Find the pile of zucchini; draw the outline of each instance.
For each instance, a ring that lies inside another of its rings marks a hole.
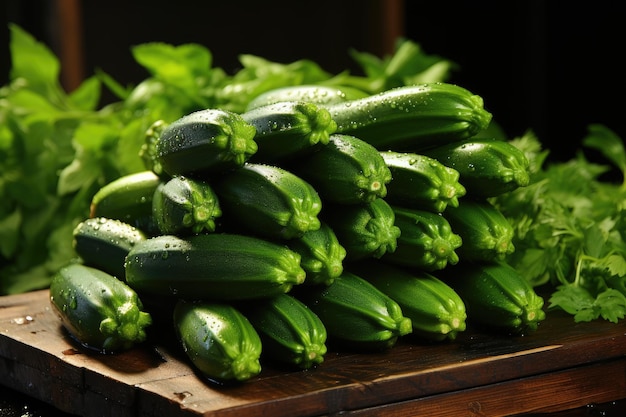
[[[545,317],[542,297],[504,260],[513,250],[513,228],[488,199],[528,184],[528,161],[523,153],[508,142],[482,137],[492,119],[480,97],[454,84],[434,83],[393,88],[375,95],[314,86],[286,87],[258,96],[243,113],[208,108],[187,115],[172,123],[156,122],[148,131],[140,155],[146,165],[145,172],[124,176],[102,187],[93,198],[90,216],[74,229],[74,246],[80,259],[56,273],[50,288],[52,303],[70,334],[82,345],[101,352],[116,352],[144,341],[158,315],[171,317],[172,330],[190,361],[207,379],[222,383],[247,380],[259,374],[264,358],[303,370],[322,364],[328,348],[373,351],[392,348],[401,337],[433,342],[451,341],[471,323],[498,332],[517,335],[532,332]],[[159,338],[170,334],[161,327]]]

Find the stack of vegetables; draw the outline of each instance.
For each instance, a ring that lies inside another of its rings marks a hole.
[[[158,121],[148,130],[140,155],[147,170],[121,177],[105,185],[93,196],[90,215],[74,229],[74,247],[81,260],[61,269],[50,284],[51,300],[69,331],[85,346],[107,352],[125,349],[146,339],[155,309],[170,305],[174,331],[193,365],[213,381],[245,381],[261,373],[261,356],[304,369],[321,364],[328,347],[367,351],[393,348],[399,338],[410,336],[430,342],[452,341],[468,322],[506,334],[531,333],[544,318],[543,299],[505,259],[513,250],[513,227],[489,199],[529,184],[529,163],[523,152],[507,141],[483,137],[492,119],[481,97],[457,85],[439,82],[391,88],[375,95],[348,88],[305,85],[279,88],[257,96],[242,113],[216,108],[197,110],[172,122]]]

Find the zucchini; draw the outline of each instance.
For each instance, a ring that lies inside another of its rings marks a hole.
[[[302,101],[317,104],[327,104],[341,102],[365,97],[369,94],[353,87],[343,86],[331,86],[306,84],[302,85],[286,86],[273,89],[260,94],[251,100],[248,104],[246,110],[247,111],[260,107],[280,102],[295,101]]]
[[[468,195],[480,198],[494,197],[528,185],[530,180],[529,162],[523,151],[519,149],[510,142],[496,139],[474,138],[438,147],[425,151],[425,154],[437,160],[460,173],[460,180],[467,190]]]
[[[503,260],[516,249],[513,242],[514,230],[511,224],[497,208],[487,200],[480,200],[464,199],[457,208],[448,208],[443,215],[449,222],[454,232],[461,236],[463,244],[458,248],[457,252],[461,260],[474,261],[484,261]]]
[[[336,235],[340,244],[346,249],[346,260],[351,261],[369,258],[380,258],[387,253],[395,251],[397,246],[397,240],[401,233],[400,228],[395,225],[395,215],[391,206],[383,199],[379,198],[369,203],[358,205],[340,205],[335,207],[327,205],[322,215],[322,219],[332,228]]]
[[[343,262],[346,256],[346,249],[340,244],[336,235],[332,228],[326,222],[322,222],[319,229],[306,232],[301,236],[297,238],[291,239],[286,242],[287,247],[297,253],[301,255],[301,266],[305,270],[306,274],[305,284],[322,285],[330,285],[343,271]]]
[[[315,312],[324,324],[328,334],[328,341],[342,347],[360,350],[382,350],[390,348],[395,345],[399,337],[412,333],[412,320],[404,315],[400,306],[393,300],[364,279],[352,273],[345,272],[329,286],[323,287],[307,287],[295,294],[302,302]]]
[[[148,170],[125,175],[110,182],[99,189],[92,198],[90,208],[90,218],[101,217],[120,220],[149,233],[154,232],[155,226],[152,217],[152,200],[155,190],[161,184],[162,179],[152,171]]]
[[[152,201],[152,215],[161,234],[173,234],[177,235],[196,234],[207,232],[214,232],[216,228],[216,220],[220,218],[222,213],[218,198],[212,187],[207,181],[181,176],[176,176],[159,185],[154,193]]]
[[[262,239],[243,235],[218,233],[196,235],[184,238],[168,235],[157,236],[136,244],[128,254],[125,265],[127,283],[140,293],[212,300],[225,300],[248,299],[271,296],[290,291],[293,286],[304,283],[305,272],[300,265],[300,255],[281,245]]]
[[[326,342],[327,338],[326,328],[318,316],[302,302],[289,294],[282,294],[272,297],[247,303],[241,309],[259,334],[263,345],[263,356],[275,362],[304,369],[311,368],[322,363],[327,350]]]
[[[357,204],[370,202],[377,198],[385,197],[387,190],[386,186],[393,178],[390,170],[376,148],[354,136],[344,135],[331,135],[328,145],[305,157],[289,161],[288,169],[310,183],[318,192],[324,201],[341,204]]]
[[[459,172],[446,166],[435,159],[421,154],[406,152],[384,151],[380,153],[389,168],[393,179],[387,186],[387,194],[386,199],[390,204],[411,208],[427,210],[437,213],[443,212],[447,206],[458,207],[458,199],[466,194],[466,189],[459,181]]]
[[[247,163],[242,167],[215,179],[212,184],[222,207],[224,223],[228,223],[234,227],[239,227],[249,233],[269,238],[289,239],[300,236],[306,232],[320,228],[320,220],[318,216],[322,207],[321,199],[316,190],[307,182],[284,168],[272,165],[251,163]]]
[[[251,156],[257,152],[257,145],[254,139],[257,130],[244,120],[239,114],[219,109],[204,109],[186,115],[176,120],[163,129],[155,144],[155,155],[164,172],[171,176],[178,175],[203,175],[231,169],[242,166]]]
[[[433,271],[442,269],[449,265],[453,265],[459,262],[459,256],[456,251],[462,246],[463,240],[458,234],[454,233],[450,224],[442,215],[424,210],[410,209],[392,206],[395,218],[395,224],[401,232],[397,240],[397,247],[395,251],[387,253],[381,258],[385,261],[397,265],[420,269],[426,271]]]
[[[111,275],[98,269],[80,264],[70,264],[59,269],[52,279],[49,290],[51,306],[60,318],[62,324],[72,338],[86,348],[103,353],[114,353],[126,350],[146,340],[146,328],[153,322],[150,314],[144,311],[141,301],[136,292],[123,282]]]
[[[319,146],[326,145],[330,135],[336,131],[336,125],[327,110],[312,103],[298,101],[300,102],[280,102],[260,107],[241,114],[242,119],[256,128],[255,141],[258,146],[258,151],[249,159],[253,162],[275,163],[277,161],[311,152]]]
[[[152,171],[160,177],[166,179],[169,177],[164,171],[159,159],[157,156],[156,145],[165,128],[167,127],[168,123],[163,120],[157,120],[146,130],[144,142],[141,146],[138,154],[143,162],[146,169]]]
[[[544,300],[517,270],[503,262],[484,262],[480,263],[463,264],[448,271],[443,278],[461,297],[464,301],[467,309],[468,321],[485,328],[512,335],[524,335],[536,330],[541,321],[545,320]]]
[[[396,87],[374,95],[341,103],[325,105],[337,124],[337,133],[353,135],[371,144],[379,150],[407,151],[420,153],[421,150],[472,137],[487,127],[493,117],[484,107],[483,98],[457,85],[438,82],[434,83]]]
[[[85,265],[94,267],[110,274],[121,280],[125,280],[125,270],[124,263],[127,255],[135,244],[146,239],[147,235],[142,231],[130,225],[119,220],[100,217],[86,219],[78,224],[73,231],[73,248]]]
[[[173,314],[173,319],[177,336],[185,353],[193,365],[208,380],[219,384],[244,382],[258,375],[261,371],[260,357],[262,350],[262,345],[260,337],[248,319],[236,308],[230,304],[214,302],[186,301],[181,299],[176,303]]]
[[[456,339],[458,333],[465,331],[467,326],[467,314],[465,304],[459,295],[444,281],[424,271],[411,271],[377,261],[370,261],[356,264],[351,267],[352,272],[365,279],[400,305],[404,314],[411,319],[413,327],[412,335],[423,340],[437,342]]]

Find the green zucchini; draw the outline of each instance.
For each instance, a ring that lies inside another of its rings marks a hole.
[[[317,104],[326,104],[342,102],[359,98],[367,97],[367,93],[353,87],[341,86],[331,86],[306,84],[302,85],[286,86],[273,89],[260,94],[250,101],[247,106],[246,112],[256,108],[280,102],[295,101],[302,101]]]
[[[64,266],[54,275],[49,288],[51,305],[60,318],[62,324],[72,338],[86,348],[103,353],[114,353],[126,350],[146,340],[146,330],[152,321],[150,314],[144,311],[141,301],[136,292],[123,282],[104,271],[77,263]]]
[[[401,232],[397,240],[397,246],[395,251],[387,253],[381,258],[385,261],[397,265],[420,269],[426,271],[433,271],[442,269],[449,265],[453,265],[459,262],[459,256],[456,251],[462,246],[463,240],[458,234],[454,233],[449,222],[442,215],[424,210],[410,209],[392,206],[395,218],[395,224]]]
[[[472,138],[463,141],[438,147],[425,151],[426,155],[436,159],[443,164],[459,172],[461,182],[467,190],[467,194],[474,197],[483,198],[494,197],[528,185],[530,180],[529,162],[524,152],[508,141],[480,138]]]
[[[138,154],[147,170],[152,171],[160,177],[166,179],[169,177],[164,171],[157,154],[156,145],[165,128],[169,125],[163,120],[156,120],[146,131],[144,141],[139,150]]]
[[[268,238],[289,239],[300,236],[307,231],[319,229],[320,223],[319,214],[323,204],[318,193],[309,183],[282,167],[264,164],[247,163],[242,167],[227,173],[211,182],[221,204],[223,215],[223,223],[229,223],[234,227],[239,227],[249,233]]]
[[[78,224],[73,231],[73,248],[85,265],[94,267],[110,274],[121,280],[125,280],[125,270],[124,263],[126,257],[134,245],[140,241],[147,239],[147,235],[142,231],[130,225],[119,220],[100,217],[86,219]]]
[[[208,380],[219,384],[244,382],[260,374],[261,370],[260,358],[262,350],[262,343],[259,335],[248,319],[236,308],[230,304],[215,302],[207,302],[179,300],[175,306],[173,316],[176,333],[185,353],[195,368],[201,372]]]
[[[328,342],[343,347],[360,350],[383,350],[394,346],[399,338],[412,332],[412,320],[404,315],[400,306],[393,300],[364,279],[352,273],[345,272],[330,285],[325,287],[306,287],[294,295],[317,314],[326,328],[328,336]]]
[[[413,327],[412,335],[424,340],[437,342],[447,340],[455,340],[458,334],[466,330],[466,324],[467,314],[465,304],[459,295],[445,282],[427,272],[416,270],[409,270],[377,261],[359,262],[350,267],[352,272],[365,279],[400,305],[404,314],[411,319]]]
[[[393,180],[387,185],[387,194],[386,199],[390,204],[411,208],[427,210],[437,213],[443,212],[448,205],[455,207],[459,204],[458,199],[466,194],[466,189],[459,181],[459,172],[446,166],[435,159],[421,154],[406,152],[384,151],[381,154],[392,175]]]
[[[203,175],[240,167],[253,155],[257,152],[257,145],[254,139],[257,130],[244,120],[239,114],[219,109],[205,109],[188,114],[173,122],[163,129],[155,145],[155,155],[164,172],[171,176],[178,175]]]
[[[152,171],[147,170],[122,176],[101,187],[94,195],[91,200],[90,213],[91,218],[103,217],[122,221],[149,233],[153,232],[155,227],[152,217],[152,200],[155,190],[161,184],[162,179]]]
[[[262,355],[276,362],[304,369],[311,368],[322,363],[327,350],[326,342],[327,338],[326,328],[318,316],[302,302],[289,294],[282,294],[277,296],[246,303],[241,309],[259,334],[263,345],[263,351]]]
[[[303,158],[297,158],[289,161],[287,166],[289,170],[309,182],[318,192],[324,201],[341,204],[357,204],[370,202],[374,199],[384,197],[387,193],[387,185],[393,178],[390,170],[376,148],[354,136],[344,135],[331,135],[328,145]]]
[[[258,146],[258,150],[249,160],[253,162],[271,163],[311,152],[319,147],[328,143],[329,137],[336,129],[336,124],[327,110],[312,103],[298,101],[300,102],[280,102],[260,107],[241,114],[242,119],[256,128],[255,141]]]
[[[209,182],[203,180],[180,176],[176,176],[159,185],[154,193],[152,201],[152,214],[155,222],[161,234],[172,234],[176,235],[197,234],[207,232],[214,232],[216,228],[216,221],[221,217],[222,213],[218,198]]]
[[[346,250],[339,242],[334,230],[325,222],[322,221],[319,229],[306,232],[301,236],[297,238],[291,239],[285,242],[286,246],[301,256],[301,266],[305,270],[306,274],[305,284],[322,285],[330,285],[343,271],[343,262],[346,256]]]
[[[226,300],[249,299],[271,296],[290,291],[293,286],[304,283],[305,272],[300,265],[300,255],[279,244],[262,239],[243,235],[219,233],[211,233],[190,236],[185,238],[168,235],[157,236],[136,244],[128,254],[125,265],[127,283],[140,293],[212,300]]]
[[[396,87],[374,95],[341,103],[325,105],[337,124],[337,133],[353,135],[371,144],[379,150],[407,151],[420,153],[421,150],[475,136],[489,125],[492,115],[484,107],[483,98],[457,85],[445,83],[430,83],[426,84]]]
[[[461,297],[464,301],[467,309],[468,321],[483,327],[507,334],[520,335],[526,334],[536,330],[545,317],[543,298],[537,294],[533,288],[517,270],[503,262],[481,262],[459,265],[448,271],[443,278]]]
[[[351,261],[370,258],[380,258],[387,253],[395,251],[397,246],[397,240],[402,232],[395,224],[395,215],[391,206],[384,199],[378,198],[369,203],[358,205],[343,205],[333,206],[327,205],[322,214],[322,219],[332,228],[340,243],[346,250],[346,260]]]
[[[443,215],[449,222],[453,231],[461,237],[463,243],[457,250],[460,259],[465,261],[484,261],[503,260],[516,249],[513,242],[514,230],[511,224],[499,210],[487,200],[481,200],[463,199],[458,207],[449,207]]]

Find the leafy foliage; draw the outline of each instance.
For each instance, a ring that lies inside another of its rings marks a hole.
[[[589,321],[600,318],[614,322],[626,317],[626,210],[626,153],[622,139],[604,125],[591,124],[583,143],[589,153],[596,151],[607,160],[608,164],[594,163],[581,149],[575,158],[565,162],[546,163],[547,155],[534,135],[530,132],[512,142],[524,150],[533,164],[532,184],[497,198],[494,203],[509,219],[516,229],[516,252],[510,256],[509,263],[522,273],[534,286],[548,285],[555,289],[549,300],[551,308],[560,308],[573,315],[576,321]],[[617,174],[622,180],[613,178]]]
[[[135,86],[123,86],[105,72],[98,71],[70,93],[65,92],[59,83],[60,63],[47,47],[16,25],[10,25],[11,81],[0,89],[0,294],[12,294],[48,287],[51,275],[75,256],[72,246],[72,231],[77,223],[88,216],[91,197],[101,186],[123,175],[147,169],[139,153],[149,127],[156,121],[171,122],[193,111],[205,108],[221,108],[241,113],[252,98],[272,88],[310,83],[316,84],[360,86],[372,94],[395,84],[412,82],[422,77],[431,81],[443,81],[454,67],[449,61],[426,54],[413,42],[399,40],[397,53],[390,57],[378,58],[366,53],[352,52],[367,72],[364,76],[345,73],[334,75],[325,71],[316,63],[305,59],[286,64],[271,62],[261,57],[250,55],[240,55],[241,69],[231,76],[214,65],[211,51],[201,45],[191,43],[177,46],[156,42],[134,46],[131,51],[134,58],[148,73],[147,78]],[[108,88],[119,101],[106,105],[100,105],[102,88]]]

